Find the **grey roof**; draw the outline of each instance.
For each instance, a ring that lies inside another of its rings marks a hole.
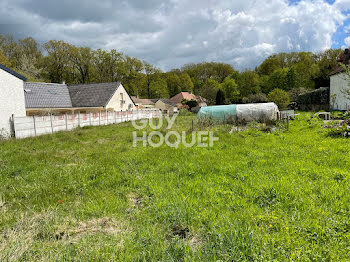
[[[136,103],[146,105],[154,105],[157,100],[157,98],[155,102],[154,99],[145,99],[139,98],[135,96],[131,96],[131,98],[135,104]]]
[[[63,84],[44,83],[26,82],[24,84],[24,92],[25,96],[26,108],[71,108],[72,105],[67,85]]]
[[[27,81],[26,77],[25,77],[18,73],[5,66],[1,64],[0,65],[0,69],[1,69],[20,79],[24,81]]]
[[[177,104],[173,102],[169,99],[160,99],[157,101],[161,101],[166,104],[173,106],[173,107],[177,107]]]
[[[102,107],[106,106],[120,85],[120,82],[112,82],[108,83],[90,84],[85,84],[68,86],[69,91],[73,107]]]

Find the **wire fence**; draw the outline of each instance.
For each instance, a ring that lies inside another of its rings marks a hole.
[[[78,127],[93,126],[98,126],[114,124],[135,120],[143,119],[147,119],[159,117],[162,115],[160,110],[151,109],[151,110],[122,111],[89,113],[83,114],[72,114],[58,115],[18,117],[14,116],[12,119],[12,124],[15,138],[22,138],[38,136],[46,134],[52,134],[56,132],[73,130]]]

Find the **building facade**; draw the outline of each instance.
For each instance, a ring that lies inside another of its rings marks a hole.
[[[350,110],[350,77],[346,75],[347,74],[343,72],[339,72],[339,73],[331,75],[330,78],[330,105],[331,109],[336,110],[340,110],[344,111],[346,110]]]
[[[13,115],[18,117],[22,116],[26,116],[25,101],[23,90],[24,85],[24,81],[27,79],[23,76],[0,64],[0,137],[9,137],[12,131],[11,124],[11,119]]]

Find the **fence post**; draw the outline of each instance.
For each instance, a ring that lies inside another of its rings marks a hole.
[[[108,125],[108,112],[106,108],[105,112],[106,118],[106,125]]]
[[[35,117],[33,114],[33,121],[34,133],[36,137],[37,135],[36,128],[36,124]]]
[[[91,112],[89,112],[89,125],[91,126],[92,125],[91,118]]]
[[[53,135],[53,126],[52,117],[52,113],[50,113],[50,117],[51,127],[51,131]]]
[[[127,109],[126,114],[126,123],[128,120],[128,113],[129,113]]]
[[[99,127],[101,124],[101,112],[99,110]]]
[[[80,110],[78,113],[78,127],[80,127]]]
[[[66,130],[68,130],[68,124],[67,113],[65,113],[65,120]]]
[[[121,119],[121,124],[123,121],[122,109],[120,113],[121,117],[120,116]]]
[[[116,124],[116,111],[112,111],[114,112],[114,124]]]

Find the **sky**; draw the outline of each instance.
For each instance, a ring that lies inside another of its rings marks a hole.
[[[88,46],[95,49],[99,48],[109,50],[114,49],[153,64],[165,71],[191,63],[210,61],[229,63],[239,70],[254,68],[270,55],[280,52],[307,51],[317,52],[330,48],[344,48],[350,45],[350,14],[350,0],[183,0],[59,0],[0,0],[0,34],[11,34],[18,38],[32,36],[41,43],[51,40],[62,40],[78,46]]]

